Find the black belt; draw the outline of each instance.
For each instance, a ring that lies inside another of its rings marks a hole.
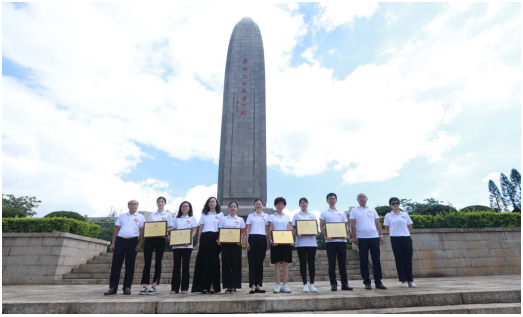
[[[133,239],[137,239],[140,237],[128,237],[128,238],[117,236],[117,238],[119,238],[129,240]]]

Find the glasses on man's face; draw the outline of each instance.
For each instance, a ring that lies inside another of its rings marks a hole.
[[[400,202],[392,202],[391,204],[392,206],[396,205],[400,205]]]
[[[137,203],[131,203],[128,205],[132,206],[136,206],[139,204]]]

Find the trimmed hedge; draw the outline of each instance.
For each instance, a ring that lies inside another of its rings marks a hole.
[[[46,218],[53,218],[58,217],[74,219],[81,221],[86,221],[85,217],[76,212],[70,211],[54,211],[43,217]]]
[[[475,212],[468,212],[464,213],[456,212],[458,213],[439,214],[435,216],[429,215],[412,215],[410,216],[413,222],[413,228],[416,229],[443,228],[473,228],[496,227],[521,227],[521,213]],[[383,226],[384,217],[380,217],[380,221]]]
[[[2,218],[2,233],[27,233],[36,232],[40,233],[59,232],[72,233],[93,238],[97,238],[100,232],[100,226],[98,225],[67,218],[55,218]]]

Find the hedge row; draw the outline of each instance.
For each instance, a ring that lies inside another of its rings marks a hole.
[[[439,214],[435,216],[429,215],[412,215],[410,216],[413,222],[413,228],[416,229],[443,228],[472,228],[495,227],[521,227],[521,213],[517,213],[477,212],[473,212],[461,213],[457,213]],[[379,217],[382,225],[385,217]]]
[[[67,218],[55,218],[2,218],[2,233],[27,233],[36,232],[40,233],[59,232],[63,232],[76,234],[93,238],[97,238],[100,232],[100,226],[98,225]]]

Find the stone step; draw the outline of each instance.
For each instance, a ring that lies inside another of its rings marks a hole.
[[[521,314],[521,303],[493,303],[489,304],[473,304],[440,306],[418,307],[391,308],[377,309],[351,310],[329,311],[316,312],[312,311],[308,312],[293,312],[290,314],[314,314],[318,313],[327,314]]]
[[[235,295],[221,293],[213,295],[191,294],[170,294],[170,285],[164,282],[158,286],[158,294],[154,296],[138,296],[139,285],[133,285],[131,297],[122,295],[121,286],[117,296],[102,296],[103,292],[107,289],[108,279],[68,280],[72,282],[85,281],[84,285],[27,285],[3,285],[2,290],[2,313],[118,313],[122,314],[135,313],[275,313],[285,312],[378,313],[428,313],[451,312],[486,313],[519,312],[521,300],[521,275],[509,276],[469,276],[461,278],[421,278],[416,280],[418,289],[402,289],[397,281],[392,279],[384,280],[387,290],[365,290],[361,282],[353,282],[354,291],[343,291],[331,292],[329,281],[319,281],[315,283],[319,293],[301,293],[301,282],[288,283],[293,292],[289,294],[274,294],[270,291],[274,285],[269,282],[263,284],[268,293],[248,295],[248,286],[245,282]]]

